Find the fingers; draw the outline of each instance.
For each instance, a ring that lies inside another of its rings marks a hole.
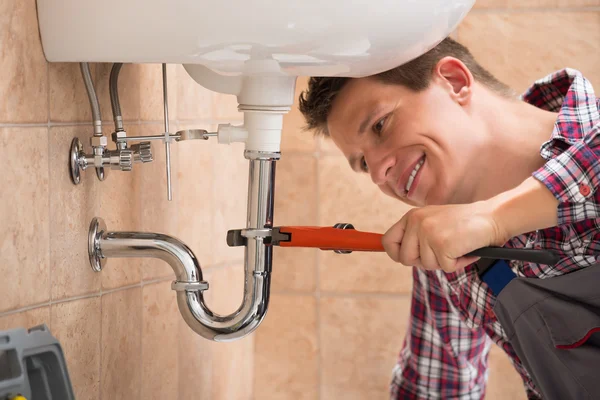
[[[420,224],[409,223],[410,216],[407,214],[397,223],[386,232],[382,239],[383,246],[386,252],[391,259],[406,266],[413,266],[426,269],[434,269],[439,268],[439,266],[432,248],[425,242],[425,238],[418,232]],[[422,237],[423,239],[423,245],[419,244]]]
[[[412,224],[406,224],[405,230],[398,254],[398,261],[406,266],[413,266],[420,264],[424,261],[420,256],[421,256],[418,231],[418,225]]]
[[[406,216],[399,221],[395,224],[383,235],[382,240],[382,244],[386,252],[390,258],[396,262],[400,262],[400,252],[402,240],[404,236],[406,224]]]
[[[452,210],[446,211],[448,221],[439,218],[437,208],[428,208],[427,212],[422,209],[410,210],[382,236],[382,244],[385,251],[392,260],[407,266],[414,266],[429,270],[440,269],[446,272],[452,272],[462,269],[478,260],[478,257],[460,257],[460,255],[469,250],[462,235],[456,235],[455,229],[447,226],[454,226],[453,221],[454,216]]]
[[[439,264],[439,268],[447,272],[451,272],[455,270],[457,261],[456,259],[448,256],[444,249],[441,245],[434,246],[435,250],[434,251],[436,258]]]
[[[430,270],[441,269],[436,255],[432,248],[424,238],[420,242],[419,251],[422,267],[423,269]]]

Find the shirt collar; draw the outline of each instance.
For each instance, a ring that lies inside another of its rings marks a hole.
[[[591,83],[578,71],[567,67],[538,80],[521,96],[522,100],[542,109],[558,113],[558,114],[550,140],[542,145],[542,155],[546,158],[555,156],[561,146],[556,146],[558,141],[569,145],[581,140],[590,129],[600,123],[600,116],[598,110],[599,101],[596,97]]]

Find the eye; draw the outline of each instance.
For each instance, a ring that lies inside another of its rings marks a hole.
[[[373,131],[377,134],[379,135],[382,133],[387,117],[384,117],[376,122],[373,127]]]
[[[366,161],[366,160],[363,156],[360,161],[360,169],[364,172],[368,172],[368,167]]]

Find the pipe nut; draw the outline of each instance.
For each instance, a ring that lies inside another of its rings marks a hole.
[[[127,135],[126,131],[117,131],[112,133],[112,138],[113,142],[117,142],[127,137]]]
[[[90,145],[93,147],[106,147],[108,144],[108,140],[106,136],[92,136],[90,139]]]

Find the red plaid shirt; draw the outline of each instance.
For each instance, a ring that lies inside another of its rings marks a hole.
[[[488,372],[488,355],[492,341],[505,351],[522,377],[529,399],[542,398],[520,362],[493,312],[494,296],[485,283],[480,281],[475,268],[473,264],[462,271],[451,273],[413,269],[414,284],[412,297],[411,322],[392,377],[391,399],[484,399]],[[540,153],[547,163],[532,175],[545,184],[559,200],[557,227],[532,232],[511,239],[507,247],[552,249],[561,255],[561,261],[554,266],[511,261],[512,270],[519,276],[543,279],[571,272],[595,264],[600,254],[600,191],[596,191],[600,180],[600,100],[595,97],[591,83],[576,70],[564,69],[535,82],[522,96],[522,100],[543,109],[559,113],[550,139],[541,146]]]

